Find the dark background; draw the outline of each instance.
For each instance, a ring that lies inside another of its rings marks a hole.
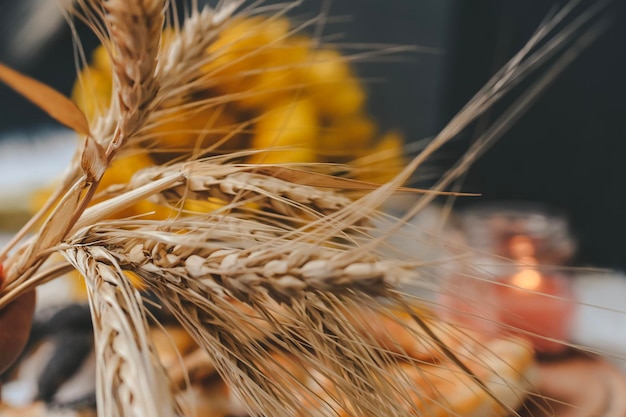
[[[556,205],[567,213],[580,242],[577,264],[621,268],[626,268],[626,198],[624,183],[626,179],[626,82],[626,23],[623,0],[614,0],[605,13],[614,17],[613,25],[563,73],[526,115],[477,162],[464,179],[463,190],[482,193],[481,201],[502,200],[526,200]],[[383,126],[400,128],[409,139],[415,140],[434,135],[486,81],[490,75],[522,46],[553,6],[564,5],[562,1],[534,0],[333,0],[330,4],[331,16],[348,18],[329,23],[326,33],[343,35],[345,41],[419,45],[437,49],[437,53],[405,53],[399,61],[360,64],[358,74],[369,82],[372,111]],[[75,75],[73,52],[69,31],[63,28],[51,36],[41,51],[29,58],[18,59],[9,53],[7,46],[11,39],[11,11],[19,1],[0,0],[0,55],[1,60],[69,94]],[[0,131],[29,128],[52,123],[47,117],[2,87],[0,91]],[[473,126],[435,159],[434,164],[443,172],[471,143],[477,128]],[[295,15],[320,10],[320,1],[310,0]],[[86,48],[96,45],[92,38],[81,36]],[[476,199],[460,201],[460,205],[469,205]],[[580,10],[593,3],[583,1]]]
[[[488,152],[475,164],[466,177],[464,191],[483,193],[483,200],[525,200],[551,204],[566,211],[579,240],[578,264],[620,268],[626,267],[626,163],[626,82],[626,16],[624,12],[626,1],[612,2],[605,13],[613,19],[613,25],[566,70],[522,119]],[[458,1],[456,15],[443,112],[449,118],[485,82],[489,74],[522,46],[550,8],[563,2],[539,0],[509,1]],[[583,9],[594,2],[582,2]],[[460,142],[467,143],[472,138],[464,137]]]

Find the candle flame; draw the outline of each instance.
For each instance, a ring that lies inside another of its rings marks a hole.
[[[541,274],[537,271],[533,269],[524,269],[511,277],[511,284],[517,287],[524,289],[533,291],[538,289],[541,285],[542,278]]]

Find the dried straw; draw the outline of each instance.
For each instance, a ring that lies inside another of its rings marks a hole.
[[[0,296],[0,307],[72,266],[84,275],[88,285],[98,356],[98,411],[102,417],[133,416],[173,416],[181,409],[154,352],[148,329],[148,312],[125,272],[134,272],[173,314],[206,352],[218,371],[242,397],[252,415],[290,416],[379,415],[397,416],[428,415],[442,410],[459,414],[445,398],[431,375],[418,366],[420,361],[374,333],[363,308],[390,318],[400,311],[412,319],[400,325],[415,343],[432,347],[446,376],[482,395],[494,415],[504,415],[527,387],[523,375],[506,373],[506,366],[498,357],[476,361],[476,351],[451,342],[409,304],[410,296],[401,292],[402,284],[419,285],[418,260],[383,256],[380,249],[388,237],[435,197],[426,193],[388,232],[374,238],[368,233],[367,220],[382,216],[378,209],[428,157],[549,59],[582,45],[571,42],[582,21],[575,21],[550,40],[565,11],[549,21],[528,44],[395,179],[374,190],[361,189],[362,195],[350,199],[345,191],[355,189],[346,182],[322,179],[318,171],[281,171],[281,167],[236,166],[229,158],[197,159],[197,154],[183,154],[180,163],[139,172],[130,182],[106,189],[101,202],[89,208],[102,175],[115,156],[134,151],[146,138],[146,128],[187,99],[195,87],[205,82],[199,69],[210,58],[203,53],[244,2],[237,0],[221,0],[215,9],[193,10],[163,49],[161,43],[166,0],[80,0],[77,15],[90,25],[108,48],[113,66],[115,100],[91,124],[88,134],[57,192],[35,219],[47,219],[38,233],[17,249],[17,244],[37,222],[30,223],[0,254],[5,266],[7,284]],[[435,188],[441,191],[525,110],[572,56],[566,53],[477,143],[470,153]],[[159,221],[138,219],[106,220],[110,215],[147,198],[172,208],[171,218]],[[183,216],[186,201],[220,199],[223,208],[200,216]],[[68,263],[45,264],[53,252],[61,252]],[[290,364],[277,359],[275,352],[290,353]],[[409,384],[417,378],[427,384],[423,391]],[[173,103],[174,108],[158,109],[164,102]],[[586,43],[593,31],[580,38]],[[306,369],[304,377],[293,369]]]

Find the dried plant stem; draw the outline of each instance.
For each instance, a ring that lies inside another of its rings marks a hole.
[[[4,247],[0,249],[0,264],[5,261],[8,254],[19,242],[23,240],[26,236],[42,219],[54,206],[65,191],[63,188],[59,187],[49,199],[46,202],[42,208],[32,217],[29,220],[10,240]]]
[[[122,118],[118,123],[116,132],[105,151],[97,141],[87,136],[84,147],[80,152],[80,168],[84,174],[78,175],[78,168],[71,169],[64,182],[66,189],[62,190],[63,195],[36,237],[29,242],[28,247],[17,261],[9,259],[10,266],[5,280],[9,283],[19,277],[25,279],[36,271],[49,255],[41,252],[61,242],[75,222],[79,219],[91,200],[106,168],[124,142],[141,127],[152,107],[158,88],[155,74],[166,0],[148,0],[136,2],[130,2],[118,0],[91,0],[92,7],[97,8],[102,7],[105,11],[105,19],[112,42],[114,69]]]
[[[30,277],[30,279],[26,279],[13,282],[3,288],[4,295],[0,299],[0,309],[4,308],[9,303],[23,294],[34,289],[38,286],[59,277],[72,272],[75,268],[66,262],[62,262],[47,266],[40,271]]]

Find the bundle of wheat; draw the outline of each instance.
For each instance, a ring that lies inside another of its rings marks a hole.
[[[572,56],[564,54],[510,108],[430,193],[401,187],[430,155],[519,83],[520,79],[557,54],[582,46],[572,34],[580,21],[565,28],[561,37],[545,41],[564,16],[558,13],[417,157],[381,185],[339,176],[354,171],[349,163],[326,165],[290,152],[294,149],[309,150],[310,119],[312,102],[337,119],[344,109],[354,122],[362,119],[359,94],[351,78],[336,104],[326,98],[336,81],[324,86],[326,74],[314,54],[297,62],[269,61],[268,67],[256,62],[265,52],[283,57],[284,49],[310,47],[312,41],[286,41],[289,30],[276,23],[289,5],[264,6],[239,0],[221,0],[215,8],[189,8],[181,25],[166,16],[167,0],[79,0],[73,13],[89,25],[101,40],[108,58],[96,66],[98,71],[110,71],[110,100],[101,100],[96,71],[85,73],[80,95],[94,98],[82,104],[90,120],[73,104],[53,90],[1,66],[0,77],[85,138],[70,167],[49,200],[0,255],[5,270],[0,308],[42,283],[75,269],[84,276],[92,315],[96,348],[98,414],[102,416],[169,416],[186,413],[190,407],[178,384],[170,384],[149,326],[152,319],[140,290],[148,288],[182,325],[251,415],[291,416],[372,415],[504,415],[513,411],[527,392],[532,361],[529,348],[522,342],[508,339],[487,341],[458,329],[441,330],[411,290],[424,285],[419,259],[403,257],[402,250],[382,251],[386,239],[451,183],[494,138],[503,132]],[[279,148],[283,165],[271,158],[257,159],[260,149],[224,150],[227,142],[253,127],[257,130],[251,146]],[[397,192],[413,192],[420,196],[401,219],[391,219],[378,208]],[[293,92],[269,113],[259,113],[244,121],[241,114],[218,121],[230,106],[251,110],[286,92]],[[131,164],[132,176],[118,176],[105,187],[107,174],[127,157],[146,158],[147,164]],[[388,329],[379,335],[371,317],[383,317],[407,339],[400,344]],[[325,158],[339,155],[346,145],[333,148],[320,138]],[[303,84],[304,75],[321,78],[322,93]],[[370,221],[388,225],[387,230],[374,236]],[[380,161],[398,162],[396,150],[380,156]],[[414,353],[425,345],[431,362]],[[176,134],[181,146],[163,145]],[[275,14],[264,20],[254,16],[260,12]],[[41,222],[34,236],[18,245]],[[309,22],[311,26],[323,22],[323,15]],[[300,76],[293,82],[291,69]],[[182,132],[180,123],[190,123]],[[349,151],[348,157],[363,156]]]

